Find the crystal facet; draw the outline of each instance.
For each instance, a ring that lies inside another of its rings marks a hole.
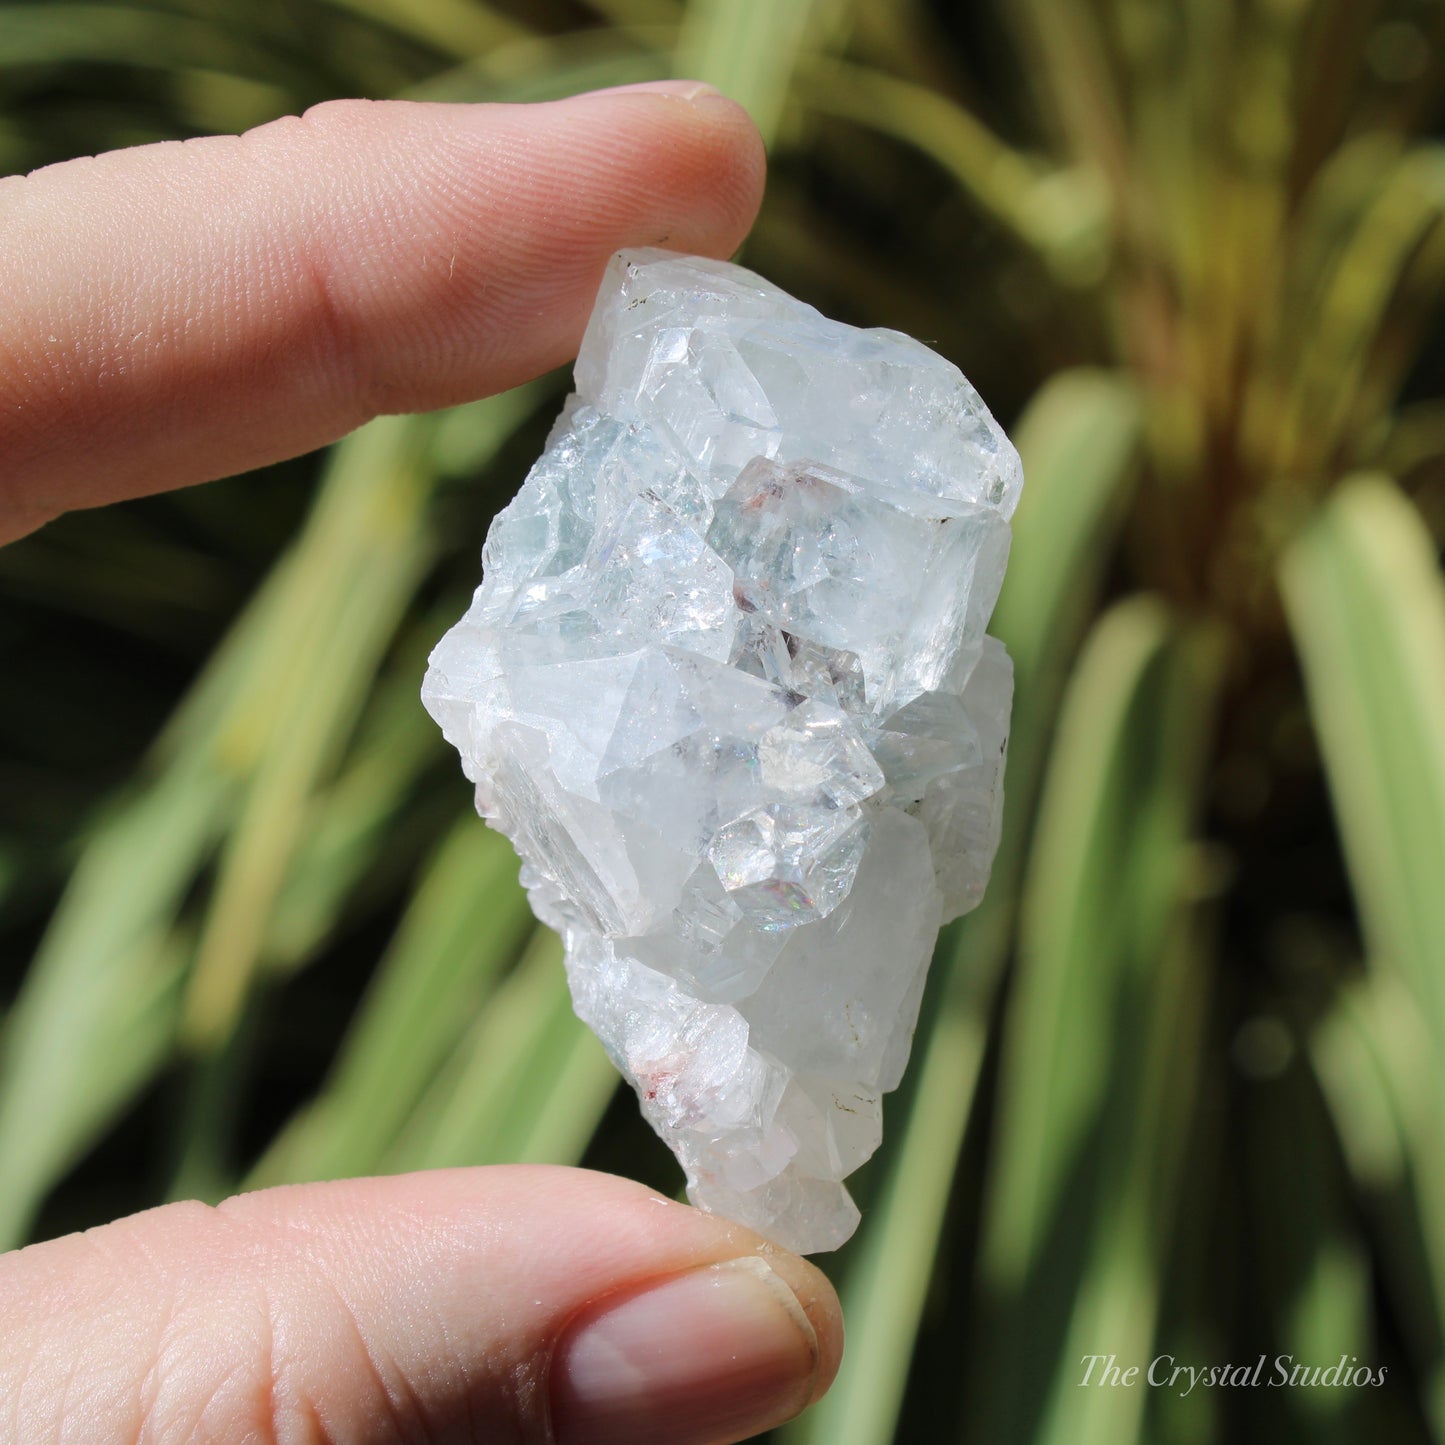
[[[807,1253],[837,1247],[859,1219],[843,1182],[881,1140],[880,1095],[900,1082],[939,925],[979,902],[997,843],[1012,674],[1007,654],[984,631],[1002,580],[1021,472],[1015,451],[961,372],[920,343],[895,332],[858,330],[828,319],[739,266],[652,250],[623,252],[610,265],[576,365],[576,390],[519,494],[491,525],[473,605],[433,652],[422,696],[475,783],[478,810],[515,842],[535,912],[564,936],[572,996],[686,1170],[690,1198]]]

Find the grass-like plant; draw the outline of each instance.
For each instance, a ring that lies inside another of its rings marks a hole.
[[[1019,670],[1005,837],[986,902],[945,936],[906,1081],[860,1190],[865,1222],[834,1270],[850,1321],[849,1357],[832,1395],[785,1433],[795,1445],[879,1445],[893,1439],[1031,1442],[1445,1440],[1445,602],[1439,562],[1445,422],[1430,331],[1445,274],[1445,150],[1427,138],[1445,57],[1440,7],[1417,0],[1004,0],[987,7],[866,0],[601,0],[531,6],[470,0],[46,2],[0,4],[0,167],[18,170],[77,151],[250,124],[338,93],[525,100],[675,72],[707,78],[747,103],[771,143],[775,179],[745,260],[847,320],[908,328],[952,354],[1014,427],[1028,480],[997,624]],[[580,1159],[671,1177],[629,1114],[601,1051],[571,1015],[554,939],[532,926],[507,843],[484,829],[415,695],[427,647],[461,609],[487,518],[516,484],[559,392],[542,383],[444,416],[378,420],[307,466],[62,522],[0,555],[7,685],[0,823],[0,1247],[173,1194],[217,1195],[245,1184],[457,1163]],[[1278,1355],[1389,1366],[1389,1389],[1196,1391],[1082,1388],[1083,1357],[1210,1362]]]

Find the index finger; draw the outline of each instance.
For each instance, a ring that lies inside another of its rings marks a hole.
[[[622,246],[653,244],[723,256],[740,244],[760,202],[764,159],[757,134],[742,109],[695,82],[673,82],[527,106],[340,101],[234,136],[139,147],[0,180],[0,537],[5,542],[63,511],[224,476],[320,446],[380,412],[428,410],[510,387],[573,355],[607,256]]]

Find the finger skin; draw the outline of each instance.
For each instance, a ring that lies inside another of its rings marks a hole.
[[[172,1204],[105,1227],[0,1257],[0,1439],[95,1444],[185,1441],[246,1442],[549,1441],[548,1372],[558,1340],[596,1302],[698,1266],[760,1254],[794,1290],[818,1339],[817,1395],[831,1382],[842,1347],[836,1297],[818,1270],[740,1227],[607,1175],[553,1167],[500,1166],[268,1190],[210,1207]]]
[[[657,244],[724,257],[740,244],[760,202],[764,161],[759,137],[741,108],[702,87],[701,97],[634,88],[532,106],[336,101],[239,135],[138,147],[0,180],[0,542],[62,511],[234,473],[328,443],[377,413],[428,410],[508,388],[575,355],[606,258],[620,246]]]

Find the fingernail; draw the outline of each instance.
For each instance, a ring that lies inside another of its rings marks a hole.
[[[794,1292],[760,1257],[745,1257],[675,1275],[617,1301],[606,1301],[571,1327],[554,1356],[551,1390],[553,1424],[557,1445],[704,1445],[741,1440],[795,1416],[812,1398],[819,1362],[818,1340]]]
[[[700,81],[689,79],[668,79],[628,84],[580,93],[576,98],[633,93],[665,95],[683,100],[694,101],[712,98],[721,94],[715,87]]]

